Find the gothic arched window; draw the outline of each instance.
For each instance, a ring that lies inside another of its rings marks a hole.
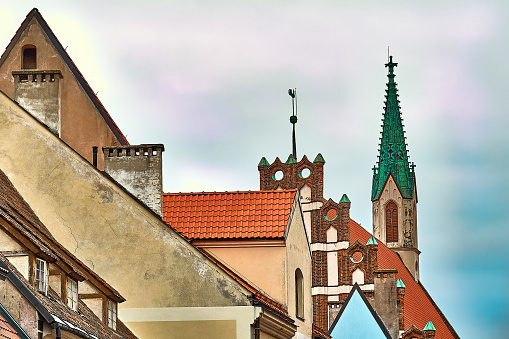
[[[386,242],[398,242],[398,209],[396,204],[392,201],[387,204],[386,209]]]

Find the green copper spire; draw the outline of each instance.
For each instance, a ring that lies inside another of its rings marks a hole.
[[[396,85],[394,78],[394,68],[398,65],[392,61],[392,55],[388,63],[384,65],[389,69],[388,75],[389,81],[387,84],[385,105],[384,110],[381,141],[379,151],[379,159],[377,164],[373,169],[372,200],[378,199],[390,172],[394,177],[402,193],[404,198],[413,198],[415,180],[414,165],[409,164],[405,139]]]

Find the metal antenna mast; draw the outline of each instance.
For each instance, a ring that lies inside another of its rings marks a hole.
[[[290,123],[291,121],[293,127],[292,138],[292,152],[294,159],[297,159],[296,148],[295,126],[297,122],[297,105],[296,88],[288,90],[288,94],[292,97],[292,115],[290,118]]]

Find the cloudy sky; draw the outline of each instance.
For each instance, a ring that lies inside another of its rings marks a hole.
[[[255,190],[259,188],[257,165],[263,155],[271,162],[278,156],[284,161],[291,151],[291,100],[286,91],[296,86],[298,94],[297,154],[312,159],[320,152],[325,158],[325,196],[337,201],[345,192],[352,202],[351,217],[371,231],[371,170],[376,160],[386,81],[387,48],[399,64],[396,74],[411,161],[417,165],[419,243],[422,282],[462,338],[501,338],[509,319],[509,197],[509,82],[509,2],[492,0],[478,1],[263,1],[154,1],[91,0],[78,2],[62,1],[17,1],[0,7],[0,43],[6,46],[29,11],[36,6],[131,143],[164,143],[164,191]]]

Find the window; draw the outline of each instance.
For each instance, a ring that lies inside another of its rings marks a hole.
[[[108,327],[109,327],[114,330],[116,330],[116,326],[117,312],[116,303],[110,300],[108,300]]]
[[[38,337],[36,338],[40,339],[43,339],[44,329],[44,321],[42,316],[38,312],[38,326],[37,331]]]
[[[77,311],[78,300],[78,296],[77,289],[78,291],[78,286],[77,282],[69,278],[67,280],[67,304],[72,310]]]
[[[36,50],[35,46],[31,45],[28,45],[23,48],[22,65],[22,69],[36,69]]]
[[[298,267],[295,272],[295,280],[296,302],[296,316],[302,319],[304,318],[304,285],[303,276],[301,271]]]
[[[387,204],[386,211],[386,242],[398,242],[398,209],[396,204],[392,201]]]
[[[46,294],[47,290],[47,266],[46,261],[42,260],[43,259],[36,258],[35,280],[35,286],[36,290],[42,293]]]

